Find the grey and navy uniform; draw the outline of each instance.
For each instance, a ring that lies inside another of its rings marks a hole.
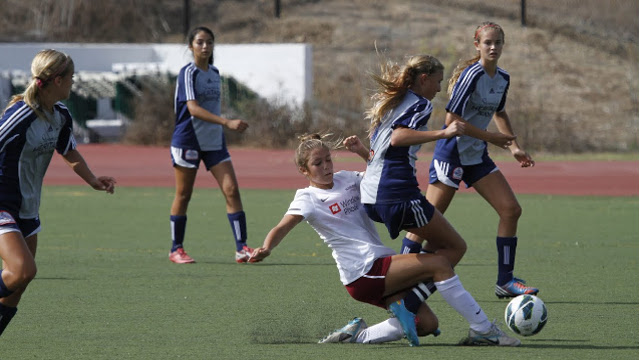
[[[6,110],[0,121],[0,210],[7,211],[17,218],[26,219],[38,219],[41,191],[44,177],[52,157],[54,150],[63,155],[77,147],[72,131],[72,118],[67,108],[61,102],[55,103],[53,114],[44,113],[47,119],[40,118],[24,101],[18,101]]]
[[[191,115],[187,106],[188,101],[196,100],[200,106],[213,114],[220,116],[221,112],[221,79],[218,68],[210,64],[207,71],[200,70],[193,62],[183,67],[179,73],[176,86],[174,108],[176,116],[175,125],[171,146],[182,149],[192,149],[200,151],[215,151],[223,149],[225,145],[224,134],[222,125],[202,120]]]
[[[498,66],[493,77],[488,75],[479,61],[467,67],[461,74],[453,89],[451,97],[446,107],[447,111],[458,115],[472,125],[480,129],[486,130],[495,113],[504,111],[510,82],[510,75]],[[448,162],[459,159],[460,164],[464,166],[480,164],[483,160],[483,155],[486,151],[487,145],[485,141],[465,135],[437,140],[434,152],[434,158]]]

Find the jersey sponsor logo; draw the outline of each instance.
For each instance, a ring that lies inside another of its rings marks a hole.
[[[197,160],[198,158],[198,151],[196,150],[187,150],[185,153],[185,160]]]
[[[342,210],[339,204],[337,203],[333,203],[335,204],[330,205],[329,208],[333,215],[337,214],[338,213]]]
[[[456,179],[457,180],[461,180],[463,175],[463,168],[461,167],[457,167],[453,170],[452,174],[452,178]]]
[[[11,216],[11,214],[5,211],[0,211],[0,226],[6,225],[9,224],[14,224],[16,223],[15,219]]]
[[[344,214],[347,215],[358,210],[361,206],[361,202],[360,197],[359,195],[356,195],[351,198],[340,202],[342,209],[344,209]]]
[[[354,184],[351,185],[345,188],[345,191],[350,191],[355,190],[359,191],[359,185],[354,183]]]

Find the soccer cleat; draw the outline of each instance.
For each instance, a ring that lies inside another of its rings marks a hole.
[[[404,300],[400,300],[395,302],[394,302],[389,305],[389,311],[397,318],[400,323],[403,330],[405,336],[409,342],[410,346],[419,346],[419,340],[417,335],[417,331],[415,321],[415,315],[405,308]]]
[[[235,260],[238,263],[244,263],[248,262],[249,259],[254,250],[254,249],[249,247],[245,245],[240,251],[236,251]]]
[[[469,328],[469,333],[468,337],[461,340],[459,344],[461,345],[474,346],[519,346],[521,343],[519,339],[507,336],[495,323],[495,320],[491,325],[490,329],[485,333],[481,333]]]
[[[184,250],[183,248],[177,248],[176,250],[170,253],[169,254],[169,258],[172,262],[180,264],[191,263],[195,263],[195,260],[188,255],[187,254]]]
[[[327,336],[320,340],[318,343],[354,343],[358,334],[362,331],[367,328],[367,324],[365,322],[362,318],[357,317],[352,320],[346,325],[342,328],[334,331]]]
[[[501,286],[496,284],[495,289],[495,293],[498,298],[506,298],[515,297],[521,295],[535,295],[540,291],[536,288],[524,285],[524,281],[520,279],[515,278]]]

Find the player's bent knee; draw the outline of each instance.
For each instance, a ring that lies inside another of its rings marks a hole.
[[[34,264],[33,266],[24,266],[20,267],[17,271],[9,271],[5,280],[5,283],[8,287],[13,289],[26,287],[35,277],[37,273],[37,269]]]
[[[416,328],[418,336],[425,336],[429,335],[433,333],[438,329],[439,325],[438,318],[432,312],[427,315],[419,314],[418,318],[418,322]]]
[[[449,278],[455,275],[453,269],[453,265],[447,257],[439,255],[434,255],[430,260],[431,265],[433,269],[433,279],[437,281],[441,281]]]

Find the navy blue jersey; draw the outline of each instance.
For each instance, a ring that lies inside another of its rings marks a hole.
[[[198,68],[193,62],[181,68],[178,76],[176,86],[174,107],[175,115],[175,127],[172,139],[171,146],[178,148],[206,151],[222,150],[224,142],[223,138],[224,134],[222,125],[209,122],[194,117],[188,112],[187,101],[197,100],[198,105],[215,115],[221,115],[221,82],[218,69],[210,64],[207,72]]]
[[[404,146],[398,147],[391,146],[391,133],[398,126],[406,127],[415,130],[425,130],[432,111],[432,105],[429,100],[409,90],[399,105],[385,115],[381,123],[372,135],[371,142],[371,152],[364,178],[361,183],[362,202],[366,204],[377,204],[392,203],[414,199],[421,195],[416,176],[415,162],[417,159],[417,153],[421,145]]]
[[[471,124],[481,129],[486,130],[495,113],[503,111],[505,107],[507,94],[510,82],[510,75],[505,71],[498,67],[494,77],[489,77],[479,61],[467,67],[462,73],[454,86],[451,97],[446,107],[447,111],[458,115]],[[482,156],[486,148],[486,142],[469,136],[464,135],[445,139],[438,140],[434,152],[434,158],[449,160],[459,159],[462,165],[474,165],[482,162]]]
[[[72,118],[67,108],[61,103],[54,104],[54,114],[45,114],[48,119],[41,119],[24,101],[19,101],[7,109],[0,120],[0,207],[19,214],[19,218],[30,219],[38,217],[42,184],[47,169],[53,154],[54,149],[59,153],[65,155],[68,151],[76,148],[76,143],[72,133]]]

